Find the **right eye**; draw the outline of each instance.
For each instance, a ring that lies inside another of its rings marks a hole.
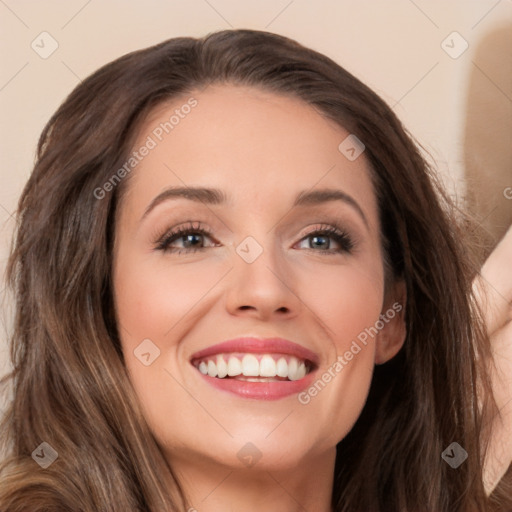
[[[155,248],[157,250],[178,254],[185,253],[191,253],[209,248],[204,246],[205,237],[211,239],[211,235],[207,229],[196,226],[186,225],[165,233],[156,243]],[[177,241],[183,245],[175,247]],[[201,246],[201,241],[203,241],[203,246]]]

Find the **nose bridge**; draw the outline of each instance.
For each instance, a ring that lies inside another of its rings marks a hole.
[[[275,239],[272,231],[267,233],[260,231],[255,236],[251,235],[247,236],[235,246],[234,257],[234,270],[232,274],[228,295],[228,307],[232,312],[249,309],[258,313],[268,315],[278,311],[291,313],[298,310],[298,301],[293,288],[291,268],[287,267],[286,259],[281,252],[283,249]]]

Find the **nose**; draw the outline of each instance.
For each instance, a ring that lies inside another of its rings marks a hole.
[[[298,281],[293,275],[293,269],[288,265],[283,257],[270,250],[265,246],[262,253],[255,260],[250,263],[234,251],[234,267],[229,276],[229,281],[226,297],[226,307],[229,313],[236,316],[244,315],[262,320],[269,320],[274,317],[283,318],[290,318],[299,314],[302,304],[295,288]]]

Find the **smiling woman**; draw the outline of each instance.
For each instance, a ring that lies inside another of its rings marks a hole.
[[[12,345],[14,398],[3,425],[11,456],[1,466],[0,507],[3,511],[209,511],[244,510],[341,512],[368,511],[486,511],[493,504],[511,508],[512,498],[499,489],[490,501],[484,466],[496,411],[489,372],[491,347],[473,299],[472,282],[477,272],[463,243],[463,231],[418,150],[386,103],[332,60],[282,36],[247,29],[214,33],[201,39],[177,38],[125,56],[103,67],[77,87],[49,122],[40,138],[37,164],[19,202],[19,226],[7,273],[18,300]]]

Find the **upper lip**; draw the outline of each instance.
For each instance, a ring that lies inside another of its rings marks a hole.
[[[259,338],[250,336],[237,338],[219,343],[204,349],[195,353],[191,356],[191,360],[195,360],[222,353],[229,353],[233,352],[246,353],[256,353],[260,354],[271,353],[281,353],[295,356],[300,359],[307,360],[318,367],[319,359],[315,353],[301,345],[286,339],[278,337],[266,338]]]

